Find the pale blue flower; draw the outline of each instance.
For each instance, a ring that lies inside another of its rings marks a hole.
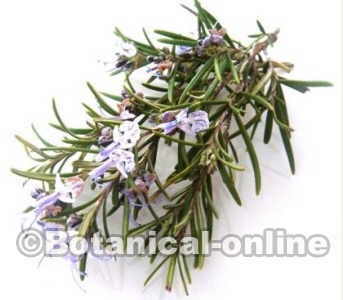
[[[140,137],[140,129],[138,123],[141,118],[139,117],[132,121],[125,121],[118,127],[113,130],[113,142],[106,147],[97,155],[96,160],[98,161],[102,161],[108,158],[113,151],[117,149],[129,149],[133,148],[136,144]]]
[[[112,49],[110,58],[104,61],[100,60],[104,65],[105,66],[110,66],[109,72],[114,73],[118,73],[129,70],[133,65],[132,61],[134,56],[137,54],[137,50],[133,43],[123,41],[118,39],[115,43],[114,45],[114,49]]]
[[[177,46],[175,50],[176,55],[181,56],[187,54],[191,52],[193,48],[188,46],[180,45],[182,46]]]
[[[101,165],[90,172],[89,175],[92,180],[95,180],[100,177],[107,171],[111,168],[116,168],[121,174],[125,179],[129,176],[127,174],[133,171],[135,167],[134,154],[131,152],[126,150],[118,149],[114,149],[109,155],[107,160]]]
[[[49,206],[55,204],[58,200],[65,203],[73,203],[79,195],[84,187],[84,183],[82,179],[76,176],[73,180],[71,177],[69,182],[63,183],[61,179],[59,174],[56,174],[55,181],[55,191],[48,195],[44,195],[43,197],[39,197],[37,202],[35,204],[35,214],[39,215]]]
[[[188,113],[187,109],[182,110],[176,115],[174,120],[160,124],[157,127],[163,129],[165,134],[170,134],[174,132],[178,128],[185,132],[189,134],[194,135],[199,132],[208,129],[209,125],[208,113],[204,111],[200,110],[194,112]],[[163,120],[163,115],[162,118]]]
[[[200,110],[197,111],[189,113],[187,118],[180,122],[179,127],[180,129],[189,134],[194,135],[199,132],[205,130],[209,128],[209,124],[208,113],[204,111]]]

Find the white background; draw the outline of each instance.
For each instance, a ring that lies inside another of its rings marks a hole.
[[[234,1],[213,0],[202,3],[217,15],[229,32],[238,39],[246,40],[247,35],[256,32],[255,18],[259,18],[268,30],[279,27],[281,31],[278,43],[269,53],[274,59],[295,62],[293,78],[309,80],[323,79],[335,83],[335,88],[315,89],[304,95],[291,91],[287,92],[291,120],[296,131],[293,140],[297,163],[297,174],[291,178],[278,133],[270,146],[266,147],[256,139],[263,171],[263,183],[262,196],[254,197],[251,175],[241,177],[240,190],[244,199],[244,207],[237,208],[218,184],[217,194],[222,218],[217,224],[216,238],[226,233],[261,233],[264,228],[285,228],[288,232],[308,235],[318,233],[327,235],[332,245],[329,255],[323,258],[227,258],[219,254],[209,258],[203,270],[194,272],[190,299],[339,299],[341,278],[341,182],[342,125],[341,118],[341,9],[339,0],[315,1],[252,1],[246,0]],[[143,278],[150,273],[148,263],[137,260],[110,265],[112,278],[99,285],[100,275],[83,285],[87,293],[82,292],[73,280],[67,264],[63,261],[45,261],[38,271],[37,260],[21,257],[15,247],[15,239],[19,229],[19,213],[27,204],[27,199],[21,188],[21,179],[9,174],[9,167],[28,168],[30,163],[23,150],[13,137],[16,132],[31,139],[30,125],[33,121],[48,137],[52,132],[46,124],[53,120],[51,97],[56,97],[62,114],[71,126],[81,125],[84,118],[80,102],[95,103],[84,85],[87,79],[102,90],[120,91],[119,78],[110,78],[97,60],[106,57],[113,40],[112,30],[116,24],[127,34],[142,39],[141,26],[150,31],[155,28],[188,33],[196,29],[191,15],[179,8],[177,1],[102,1],[22,1],[14,0],[0,2],[0,68],[1,90],[0,94],[1,160],[0,180],[1,190],[1,219],[0,295],[18,299],[129,299],[172,299],[183,296],[181,288],[177,287],[174,294],[165,293],[162,288],[162,276],[158,277],[148,289],[142,289]],[[98,266],[105,275],[105,266]]]

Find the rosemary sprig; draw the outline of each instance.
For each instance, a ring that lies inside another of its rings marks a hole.
[[[158,233],[158,237],[172,237],[176,239],[176,252],[162,259],[145,281],[145,286],[163,266],[167,266],[166,289],[170,291],[176,279],[180,279],[186,295],[191,279],[187,258],[180,251],[182,238],[189,234],[199,241],[210,242],[213,230],[213,220],[219,216],[212,192],[212,175],[218,171],[232,199],[239,205],[244,204],[235,184],[235,172],[246,170],[239,163],[239,157],[232,140],[242,138],[249,155],[255,178],[256,195],[260,193],[262,186],[262,178],[257,151],[253,139],[262,118],[266,118],[263,141],[268,144],[272,138],[274,126],[278,126],[292,173],[295,173],[295,161],[291,140],[292,129],[290,123],[283,87],[291,88],[303,93],[314,87],[332,86],[329,82],[293,80],[279,76],[279,69],[290,72],[292,67],[290,63],[273,61],[264,57],[263,52],[277,41],[278,31],[268,32],[261,23],[257,21],[259,33],[251,35],[254,40],[246,46],[232,37],[214,16],[196,0],[194,9],[181,5],[194,16],[198,25],[198,38],[191,38],[186,35],[158,29],[153,32],[162,37],[158,41],[165,45],[159,49],[144,28],[143,33],[146,43],[134,40],[124,35],[119,29],[115,29],[115,35],[136,49],[131,57],[120,56],[112,74],[126,72],[123,95],[97,91],[91,84],[87,84],[98,106],[110,116],[104,116],[89,105],[83,103],[86,113],[90,118],[83,128],[70,128],[63,120],[57,108],[57,102],[53,100],[53,110],[58,122],[49,125],[68,136],[63,138],[60,145],[53,145],[41,136],[33,125],[32,128],[42,146],[38,146],[19,136],[15,136],[27,153],[37,164],[27,171],[12,169],[13,174],[41,182],[43,186],[49,186],[45,193],[53,191],[56,177],[67,179],[77,176],[86,181],[97,169],[110,161],[110,157],[102,157],[102,161],[95,161],[95,155],[101,156],[109,144],[117,148],[104,132],[120,130],[126,123],[123,113],[143,117],[137,121],[129,121],[142,132],[135,145],[128,147],[135,166],[124,176],[117,164],[111,165],[92,183],[93,187],[105,184],[94,198],[79,206],[65,205],[54,217],[44,216],[39,219],[46,222],[64,222],[75,213],[82,221],[78,230],[80,235],[89,239],[99,231],[98,220],[102,220],[105,238],[110,236],[109,220],[122,208],[122,234],[126,243],[127,238],[153,230]],[[160,147],[170,146],[177,145],[177,163],[164,182],[156,169]],[[143,95],[132,83],[130,77],[135,70],[153,64],[149,78],[142,84],[143,88],[153,91],[155,95]],[[193,128],[186,130],[182,123],[186,117],[179,122],[180,114],[186,114],[190,118],[201,111],[200,121],[205,122],[204,128],[198,131]],[[140,182],[143,173],[155,178],[156,190],[142,189]],[[132,225],[137,219],[143,209],[147,209],[153,219],[143,224]],[[200,253],[192,256],[194,268],[202,268],[205,258],[200,248]],[[152,206],[160,196],[169,203],[162,205],[158,214]],[[80,260],[81,280],[85,276],[87,257],[86,253]],[[173,194],[169,189],[181,181],[185,186]],[[202,233],[206,229],[209,233],[209,241],[202,241]],[[157,253],[151,256],[152,263],[161,255]],[[247,108],[252,108],[254,115],[249,117]],[[158,77],[163,84],[154,82]],[[174,126],[169,132],[167,126]],[[187,133],[193,130],[193,136]],[[32,206],[26,212],[32,211]]]

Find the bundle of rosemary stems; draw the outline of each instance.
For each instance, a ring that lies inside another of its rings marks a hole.
[[[151,264],[160,261],[146,280],[145,285],[163,265],[167,265],[166,289],[171,290],[176,273],[186,291],[191,280],[189,262],[193,263],[193,268],[202,268],[206,255],[200,250],[188,258],[181,250],[183,237],[189,235],[198,240],[200,245],[211,241],[214,219],[218,217],[211,178],[218,171],[231,197],[239,206],[243,203],[235,184],[235,173],[244,171],[233,140],[243,139],[254,173],[256,193],[261,192],[261,175],[259,161],[253,140],[254,134],[259,126],[264,126],[264,143],[269,144],[274,129],[279,131],[288,159],[291,172],[295,173],[295,164],[291,141],[292,129],[290,125],[283,88],[291,88],[303,93],[311,87],[331,86],[329,82],[291,80],[279,75],[291,72],[292,63],[274,61],[268,57],[267,51],[277,40],[279,31],[267,32],[258,20],[258,33],[251,35],[252,41],[249,45],[244,45],[231,37],[214,16],[196,0],[194,9],[183,6],[195,19],[198,25],[198,36],[194,38],[180,34],[162,30],[154,30],[164,47],[158,48],[143,29],[146,42],[140,42],[127,37],[117,28],[115,33],[122,43],[113,63],[111,71],[113,75],[124,71],[125,77],[121,96],[98,91],[89,83],[89,88],[102,112],[83,104],[89,119],[83,128],[69,128],[58,111],[55,100],[52,107],[58,122],[50,125],[65,134],[60,145],[53,145],[45,139],[32,127],[42,146],[37,146],[21,137],[16,136],[29,155],[37,164],[27,171],[12,169],[13,173],[41,184],[31,196],[38,201],[26,210],[42,226],[56,224],[66,229],[73,227],[80,236],[90,240],[96,233],[102,236],[106,247],[112,231],[108,221],[121,211],[123,217],[121,230],[125,248],[129,237],[145,235],[145,247],[149,246],[150,241],[145,234],[153,230],[158,238],[173,237],[176,243],[167,243],[166,247],[175,249],[172,254],[164,255],[159,251],[150,255]],[[161,146],[177,145],[177,162],[166,179],[162,180],[156,169],[157,158]],[[153,95],[144,95],[131,83],[130,75],[140,68],[147,68],[147,80],[143,84],[144,88],[153,91]],[[80,205],[73,203],[84,183],[88,181],[96,193],[94,198]],[[86,272],[87,252],[76,259],[82,280]],[[139,214],[145,210],[151,214],[151,220],[143,224],[136,223]],[[204,230],[208,232],[208,241],[201,241]],[[248,110],[254,113],[246,115]],[[181,187],[174,189],[181,182]]]

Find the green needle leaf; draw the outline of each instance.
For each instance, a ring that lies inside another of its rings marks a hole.
[[[166,257],[162,260],[160,264],[157,265],[157,266],[151,273],[147,278],[144,283],[144,287],[145,286],[149,283],[152,278],[165,263],[170,257],[168,256]]]
[[[264,143],[267,144],[268,144],[270,140],[272,135],[273,123],[273,113],[272,111],[268,111],[266,115],[266,122],[264,134]]]
[[[155,33],[172,39],[179,40],[188,40],[193,42],[197,42],[195,40],[186,36],[163,30],[154,30]]]
[[[221,69],[220,71],[219,61],[218,57],[215,57],[214,62],[214,67],[216,76],[219,82],[220,80],[220,83],[223,79],[222,78]]]
[[[232,196],[235,202],[240,206],[242,205],[242,203],[239,195],[236,189],[234,182],[232,178],[227,171],[225,165],[220,162],[217,163],[218,169],[222,178],[223,182]]]
[[[236,121],[239,128],[242,133],[243,140],[244,140],[247,147],[247,149],[253,167],[255,178],[256,193],[257,195],[260,193],[261,187],[261,173],[255,149],[249,136],[239,115],[236,111],[233,110],[235,118]]]
[[[295,160],[289,134],[285,129],[279,126],[280,133],[287,156],[292,174],[295,174]],[[285,106],[286,104],[284,99],[283,96],[282,90],[280,85],[278,85],[277,88],[278,95],[281,96],[277,102],[276,100],[275,107],[275,111],[278,118],[284,122],[288,122],[288,118],[287,113]]]
[[[120,96],[119,96],[111,94],[104,92],[99,93],[106,97],[113,100],[117,101],[121,101],[124,99]]]
[[[329,87],[333,86],[333,84],[327,81],[306,81],[294,80],[290,80],[280,79],[279,81],[280,83],[296,90],[302,93],[309,91],[309,87]]]
[[[64,131],[72,136],[77,139],[80,139],[80,137],[79,137],[70,130],[69,129],[64,123],[61,118],[58,112],[55,100],[54,98],[52,101],[53,106],[53,110],[58,121],[60,125],[60,126],[63,130]]]
[[[53,147],[55,145],[53,145],[43,138],[42,137],[37,130],[33,124],[31,126],[33,131],[34,131],[35,134],[38,138],[45,146],[49,147]]]
[[[266,34],[266,32],[263,26],[258,19],[257,21],[256,19],[257,25],[258,27],[261,32],[261,33]]]
[[[207,60],[207,61],[200,69],[197,73],[192,79],[184,90],[181,96],[180,95],[179,103],[181,103],[185,100],[189,93],[199,82],[206,73],[213,67],[214,59],[213,57]]]
[[[234,65],[230,55],[228,51],[227,53],[226,53],[229,65],[229,67],[231,71],[233,77],[237,84],[241,83],[240,82],[239,76],[236,68],[235,65]]]
[[[196,41],[189,40],[173,39],[169,39],[161,38],[163,39],[158,39],[159,42],[166,44],[182,46],[196,47],[197,43]]]
[[[78,233],[80,237],[85,237],[90,229],[93,222],[96,216],[96,214],[98,210],[98,205],[95,205],[86,215],[79,228]]]
[[[46,159],[49,159],[53,157],[51,157],[43,152],[42,150],[32,144],[21,137],[17,135],[15,135],[15,138],[26,147],[32,151],[38,154],[42,157]]]
[[[166,288],[169,292],[170,291],[172,290],[173,280],[174,280],[175,268],[176,264],[177,254],[174,254],[171,258],[170,256],[168,271],[167,273]]]
[[[13,173],[20,176],[27,178],[36,180],[40,180],[50,182],[54,182],[55,180],[55,175],[51,174],[40,173],[38,172],[23,171],[13,168],[11,170],[12,174]],[[63,178],[66,178],[75,176],[80,175],[80,172],[75,172],[73,173],[63,173],[59,175]]]
[[[106,103],[100,95],[95,89],[88,81],[87,84],[88,88],[89,88],[99,104],[101,108],[102,108],[108,113],[114,116],[118,115],[118,112],[112,109],[112,107]]]
[[[145,29],[146,28],[141,29],[143,30],[143,33],[147,41],[151,48],[153,48],[153,49],[158,51],[155,46],[154,46],[147,33]]]

